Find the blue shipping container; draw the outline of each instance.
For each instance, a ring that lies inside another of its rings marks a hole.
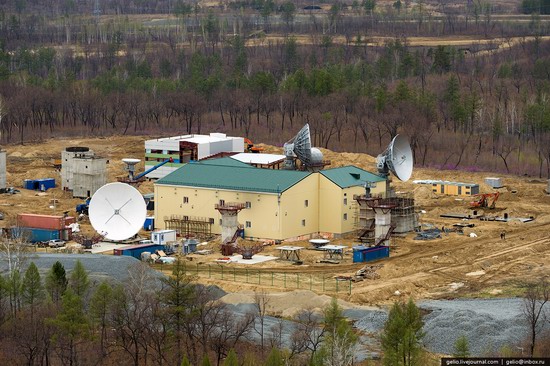
[[[154,218],[153,216],[149,216],[147,217],[146,217],[143,228],[145,229],[143,230],[152,231],[154,228]]]
[[[131,256],[138,259],[141,259],[141,253],[146,252],[153,253],[158,250],[165,250],[165,245],[152,244],[150,245],[139,245],[126,248],[117,249],[113,250],[115,255],[120,255]]]
[[[55,188],[55,179],[53,178],[45,178],[43,179],[34,179],[36,180],[29,179],[25,179],[23,185],[25,189],[34,190],[39,190],[46,191],[46,190],[51,188]]]
[[[354,263],[361,262],[367,262],[389,257],[389,246],[383,246],[369,247],[357,246],[359,247],[354,247],[353,260]]]
[[[16,238],[22,237],[34,243],[37,242],[46,241],[56,239],[60,239],[60,230],[54,230],[31,228],[26,228],[19,227],[15,228],[12,228],[12,236]]]

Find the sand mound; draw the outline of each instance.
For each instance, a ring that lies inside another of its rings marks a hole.
[[[307,290],[296,290],[291,292],[271,293],[267,293],[263,296],[267,296],[267,312],[272,315],[284,317],[292,317],[304,309],[310,309],[321,313],[323,309],[330,304],[332,297],[325,295],[318,295],[311,291]],[[237,292],[228,294],[221,298],[224,303],[236,305],[237,304],[254,304],[256,296],[254,291],[247,290]],[[348,309],[354,306],[344,301],[338,300],[339,305],[344,309]]]

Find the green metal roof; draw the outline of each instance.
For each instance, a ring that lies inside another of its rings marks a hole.
[[[328,169],[319,172],[341,188],[346,188],[356,186],[362,186],[366,181],[371,182],[380,182],[385,181],[385,179],[377,175],[364,170],[354,166],[347,166],[343,167]]]
[[[256,168],[249,165],[230,158],[221,158],[195,162],[191,162],[162,178],[157,181],[156,184],[163,185],[171,185],[208,188],[258,192],[275,193],[283,192],[291,187],[309,175],[310,172],[267,169]]]

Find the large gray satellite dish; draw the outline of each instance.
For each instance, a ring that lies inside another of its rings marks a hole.
[[[322,153],[319,149],[312,147],[309,124],[306,124],[297,134],[297,135],[284,144],[284,152],[286,156],[285,164],[284,165],[285,169],[296,169],[296,165],[295,158],[298,158],[302,163],[303,167],[309,170],[318,170],[324,166]]]
[[[146,217],[146,204],[140,192],[133,187],[127,184],[118,182],[104,185],[98,190],[93,195],[89,205],[89,216],[91,224],[97,232],[103,235],[108,239],[113,240],[125,240],[135,235],[143,225]]]
[[[380,174],[387,177],[390,170],[400,181],[408,181],[412,174],[414,164],[412,151],[409,143],[406,137],[401,135],[396,135],[383,154],[378,155],[377,160],[377,167]]]

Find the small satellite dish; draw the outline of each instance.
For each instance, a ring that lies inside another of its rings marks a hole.
[[[409,143],[406,137],[398,134],[391,142],[385,152],[377,157],[377,167],[380,174],[386,177],[388,176],[390,170],[400,181],[408,181],[412,175],[413,165],[413,154]]]
[[[140,159],[130,158],[123,158],[122,161],[126,164],[125,169],[125,170],[129,172],[129,179],[130,181],[134,179],[135,166],[141,161]]]
[[[115,182],[107,184],[103,186],[95,192],[91,199],[89,206],[89,216],[91,224],[96,231],[111,240],[124,240],[129,238],[136,234],[140,229],[145,221],[146,215],[146,205],[142,195],[138,190],[128,184]]]
[[[312,147],[309,124],[306,124],[297,134],[296,136],[284,144],[284,152],[286,156],[284,167],[287,169],[296,170],[296,165],[295,158],[297,157],[305,168],[312,171],[320,170],[324,165],[322,152],[319,149]]]

